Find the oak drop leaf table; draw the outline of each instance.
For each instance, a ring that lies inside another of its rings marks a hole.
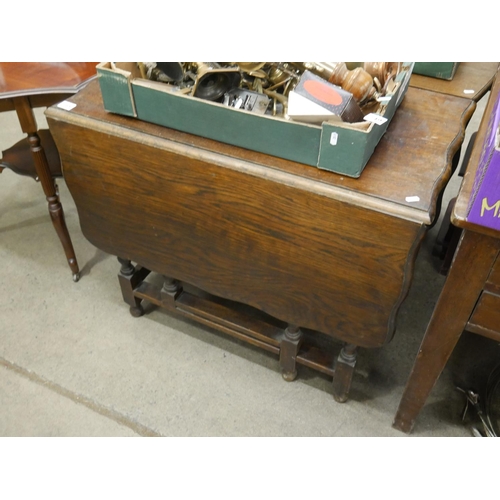
[[[333,377],[333,395],[338,402],[347,400],[358,348],[380,347],[391,340],[399,307],[408,292],[419,245],[436,215],[437,199],[449,179],[453,157],[463,142],[465,126],[475,108],[474,101],[411,87],[359,180],[106,112],[103,105],[97,80],[68,100],[77,106],[70,111],[54,105],[46,111],[49,127],[60,152],[68,188],[74,198],[84,236],[96,247],[119,258],[121,268],[118,276],[123,296],[133,315],[141,316],[145,300],[230,334],[278,355],[284,379],[294,380],[298,365],[306,365]],[[328,346],[333,338],[344,343],[337,357]],[[162,285],[155,284],[151,276],[162,277]]]
[[[61,165],[57,149],[48,130],[39,130],[33,111],[34,108],[50,106],[74,94],[96,75],[96,62],[67,63],[63,62],[9,62],[0,62],[0,112],[9,111],[16,111],[22,131],[28,137],[2,153],[0,161],[0,173],[5,167],[21,175],[30,176],[40,181],[46,197],[49,211],[54,227],[63,247],[74,281],[78,281],[80,273],[72,242],[66,225],[62,206],[54,179],[62,176]]]

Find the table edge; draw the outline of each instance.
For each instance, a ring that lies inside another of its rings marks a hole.
[[[222,167],[246,173],[257,177],[271,179],[277,182],[296,188],[313,192],[320,195],[358,206],[368,207],[373,211],[407,220],[415,223],[427,225],[431,223],[431,214],[423,210],[406,206],[369,195],[356,192],[350,189],[331,185],[315,179],[307,179],[299,175],[257,163],[214,152],[184,143],[179,143],[169,139],[161,138],[141,131],[133,130],[123,125],[113,124],[67,111],[55,105],[48,108],[45,112],[47,119],[59,120],[69,124],[89,129],[88,123],[91,119],[93,123],[92,130],[116,136],[125,137],[130,140],[175,153],[181,153],[193,159],[205,160]]]
[[[49,94],[64,94],[73,95],[80,91],[84,87],[93,80],[97,78],[97,74],[96,74],[76,85],[71,86],[67,87],[56,87],[44,88],[30,89],[0,93],[0,99],[14,99],[18,97],[28,97]]]

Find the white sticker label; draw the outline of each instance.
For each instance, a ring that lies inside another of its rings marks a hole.
[[[338,133],[332,131],[330,139],[330,143],[333,147],[334,146],[337,144],[338,137]]]
[[[475,92],[474,90],[470,89],[466,89],[462,92],[464,92],[464,94],[474,94]]]
[[[68,111],[76,107],[76,104],[65,100],[65,101],[60,102],[57,106],[65,110],[69,110]]]
[[[370,113],[364,117],[364,120],[379,125],[381,125],[387,122],[387,118],[385,118],[380,115],[374,113]]]
[[[382,96],[377,98],[377,101],[384,104],[390,102],[392,96]]]
[[[406,202],[412,203],[410,202],[416,202],[420,201],[420,200],[419,196],[408,196],[405,198]]]

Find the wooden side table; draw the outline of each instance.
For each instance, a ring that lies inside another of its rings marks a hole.
[[[393,427],[407,433],[411,432],[417,417],[447,362],[464,330],[500,341],[500,233],[492,229],[474,224],[466,221],[467,209],[491,111],[500,90],[500,80],[497,76],[482,120],[464,179],[452,213],[451,222],[463,230],[445,283],[434,310],[408,380],[393,423]]]
[[[412,74],[410,81],[410,86],[416,88],[428,90],[452,96],[469,98],[477,102],[490,90],[493,81],[499,65],[499,62],[460,62],[453,80],[445,80],[416,74]]]
[[[19,174],[30,176],[40,181],[48,203],[48,208],[54,227],[63,247],[74,281],[78,281],[80,272],[70,236],[65,222],[63,210],[54,178],[62,175],[61,164],[56,146],[48,130],[39,130],[33,112],[33,108],[50,106],[78,92],[96,73],[96,62],[66,63],[0,63],[0,112],[15,110],[23,132],[27,134],[27,140],[21,141],[11,148],[3,152],[0,162],[0,172],[6,167]]]

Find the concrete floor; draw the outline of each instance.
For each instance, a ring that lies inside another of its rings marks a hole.
[[[80,282],[74,284],[59,241],[52,226],[41,186],[32,180],[5,170],[0,176],[0,436],[313,436],[326,437],[383,436],[406,437],[391,426],[409,372],[444,279],[436,270],[438,264],[431,253],[439,223],[428,234],[420,250],[412,288],[400,312],[395,339],[384,348],[360,351],[350,399],[346,404],[336,404],[331,395],[331,379],[301,366],[298,379],[288,384],[281,377],[276,357],[219,333],[153,308],[143,317],[133,319],[123,301],[116,276],[119,268],[116,258],[93,247],[81,234],[76,208],[63,180],[59,180],[60,196],[82,274]],[[419,417],[412,436],[472,436],[470,426],[461,422],[462,397],[455,388],[453,367],[461,364],[461,358],[448,365]],[[14,113],[0,113],[0,150],[4,150],[23,137]],[[485,104],[483,97],[468,128],[468,135],[477,129]],[[455,175],[447,189],[443,206],[457,191],[461,180]],[[36,111],[40,127],[46,126],[43,110]]]

